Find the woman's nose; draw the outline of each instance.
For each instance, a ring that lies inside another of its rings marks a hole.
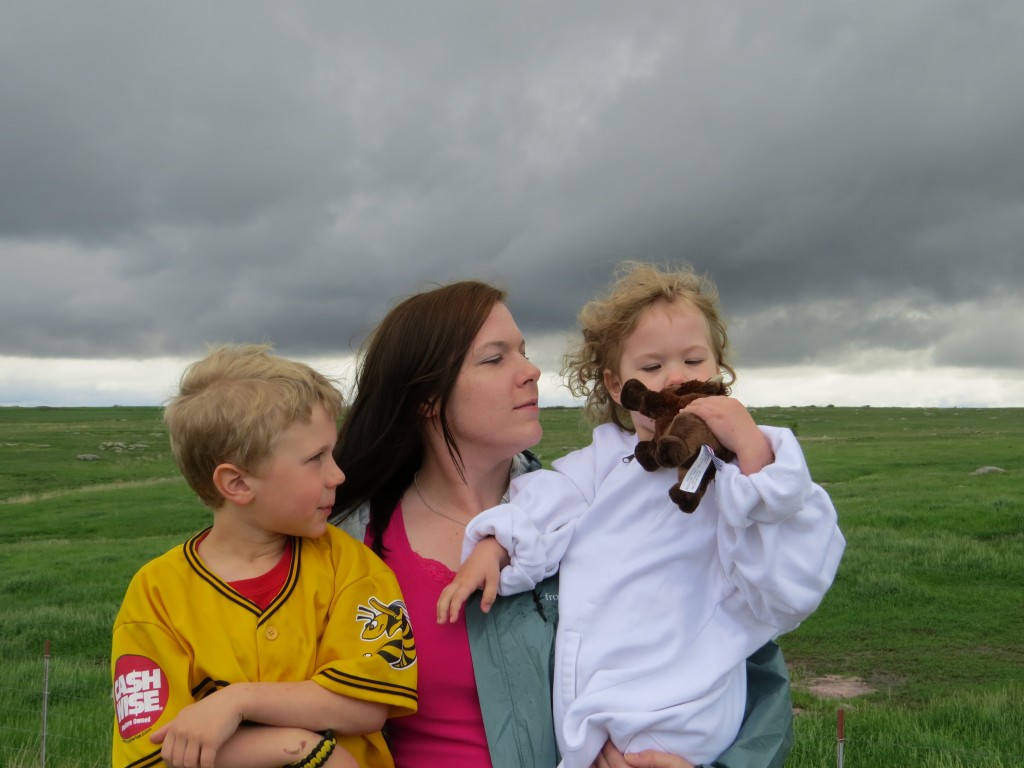
[[[524,381],[538,381],[541,373],[539,368],[526,358],[525,360],[526,366],[524,376],[525,376]]]

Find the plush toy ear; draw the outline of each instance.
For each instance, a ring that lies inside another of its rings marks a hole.
[[[645,412],[644,403],[644,396],[650,391],[643,383],[636,379],[630,379],[622,385],[618,402],[627,410]],[[650,417],[654,415],[648,412],[644,414]]]

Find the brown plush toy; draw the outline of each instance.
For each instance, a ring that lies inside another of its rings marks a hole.
[[[724,448],[701,418],[680,410],[697,398],[728,394],[720,376],[708,381],[690,381],[658,391],[649,390],[640,380],[630,379],[623,385],[620,395],[621,405],[631,411],[636,411],[654,420],[654,439],[638,441],[634,455],[639,464],[647,471],[654,471],[661,467],[678,468],[679,483],[670,487],[669,496],[683,512],[692,513],[697,507],[716,472],[715,462],[709,462],[695,490],[685,490],[681,487],[689,469],[697,458],[703,445],[708,445],[717,457],[724,461],[730,461],[735,457],[732,452]]]

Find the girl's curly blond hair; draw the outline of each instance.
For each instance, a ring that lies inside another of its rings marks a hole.
[[[613,401],[605,386],[604,374],[607,369],[617,376],[625,341],[634,329],[642,313],[658,301],[670,302],[682,301],[699,310],[705,316],[713,353],[728,390],[736,380],[736,372],[726,358],[729,343],[725,323],[719,313],[717,288],[708,276],[696,274],[690,265],[659,265],[631,260],[620,263],[615,270],[615,279],[605,294],[586,303],[577,317],[583,338],[564,356],[561,373],[574,397],[585,399],[584,413],[592,423],[613,423],[626,430],[633,431],[629,412]]]

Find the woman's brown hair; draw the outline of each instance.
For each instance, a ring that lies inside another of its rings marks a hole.
[[[343,519],[364,503],[369,502],[372,544],[379,555],[382,551],[382,538],[397,503],[411,483],[424,458],[424,414],[432,410],[437,414],[448,452],[461,475],[464,462],[447,420],[448,403],[469,347],[495,305],[505,299],[504,291],[479,281],[462,281],[412,295],[392,308],[364,343],[359,358],[356,377],[356,392],[340,429],[334,456],[340,468],[347,474],[346,482],[337,488],[333,520]]]

